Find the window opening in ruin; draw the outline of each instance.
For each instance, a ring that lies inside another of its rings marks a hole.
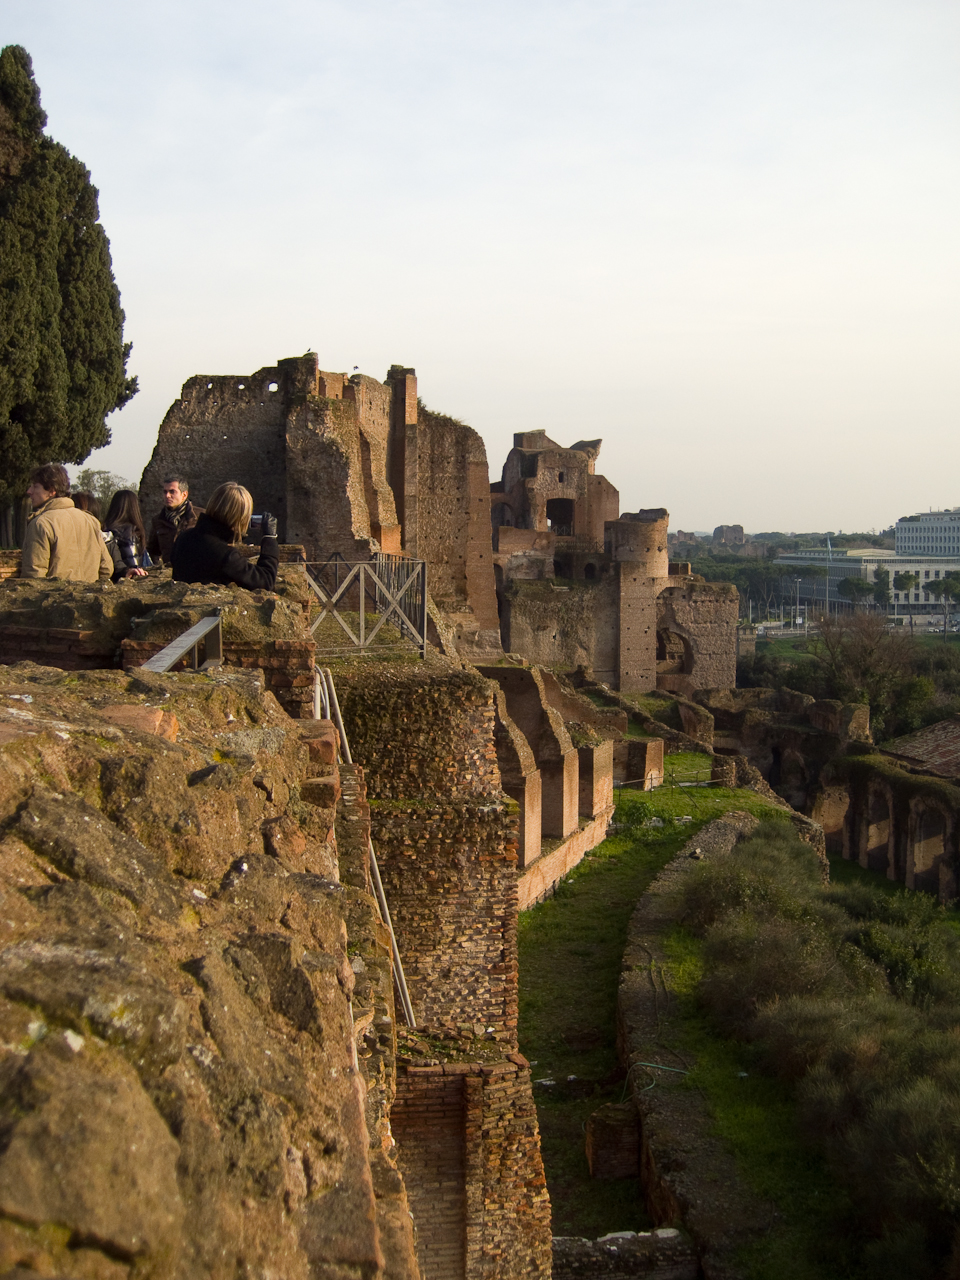
[[[276,392],[278,389],[278,384],[275,382],[271,382],[267,388],[269,392]]]
[[[596,566],[592,563],[587,563],[584,567],[584,575],[585,579],[591,580],[595,579],[597,575]]]
[[[546,512],[549,529],[558,536],[572,536],[574,527],[574,513],[575,505],[574,500],[563,498],[548,499],[546,506]]]
[[[657,630],[656,635],[656,662],[658,675],[671,675],[692,674],[692,654],[688,643],[681,635],[667,630]]]
[[[213,388],[213,384],[212,382],[208,382],[207,387],[207,389],[211,389]]]
[[[245,389],[245,384],[239,382],[238,386],[238,390],[242,391],[243,390]]]
[[[565,473],[561,470],[558,474],[558,482],[561,484],[565,483]]]
[[[535,478],[537,471],[537,467],[538,459],[536,454],[526,454],[521,456],[520,469],[520,476],[522,479],[531,478]]]

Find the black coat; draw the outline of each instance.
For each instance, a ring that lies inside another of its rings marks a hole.
[[[182,582],[226,585],[234,583],[251,590],[261,589],[272,590],[276,581],[278,563],[277,538],[264,537],[261,543],[259,558],[255,563],[243,556],[234,545],[232,531],[223,523],[205,513],[199,516],[196,526],[181,533],[173,545],[172,554],[173,579]]]

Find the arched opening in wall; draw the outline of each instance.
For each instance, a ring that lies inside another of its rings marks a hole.
[[[780,746],[773,746],[771,750],[771,762],[767,781],[773,789],[780,785],[782,777],[782,758]]]
[[[813,803],[811,815],[824,829],[827,852],[849,857],[849,846],[844,839],[844,827],[847,821],[850,804],[849,792],[844,787],[828,787],[817,794]]]
[[[597,576],[597,567],[592,563],[587,563],[584,567],[584,578],[588,580],[594,580]]]
[[[506,501],[492,502],[491,509],[491,522],[494,529],[502,527],[515,527],[515,519],[513,510],[510,504]]]
[[[547,521],[549,530],[558,536],[573,536],[575,516],[575,503],[573,499],[561,498],[547,499],[546,508]]]
[[[657,675],[674,675],[691,674],[693,666],[692,650],[687,640],[677,633],[667,630],[658,630],[656,634],[657,640],[656,656],[657,662]]]
[[[861,864],[872,870],[887,874],[890,866],[890,812],[888,800],[885,794],[873,789],[868,798],[863,847],[861,855]]]
[[[555,578],[562,578],[570,576],[569,569],[566,563],[559,559],[554,559],[553,564],[553,572]]]
[[[940,865],[945,855],[946,824],[943,813],[934,808],[924,808],[914,817],[914,838],[911,854],[913,870],[913,888],[936,894],[939,890]]]

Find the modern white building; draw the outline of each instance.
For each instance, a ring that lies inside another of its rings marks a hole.
[[[925,556],[960,556],[960,507],[933,512],[920,513],[898,519],[895,528],[896,555]]]
[[[960,550],[951,555],[902,554],[898,551],[871,549],[814,549],[782,554],[773,563],[796,584],[799,578],[799,602],[808,604],[812,612],[823,611],[828,601],[832,611],[838,604],[845,609],[851,604],[838,595],[839,582],[845,578],[857,578],[876,583],[878,570],[888,571],[891,597],[888,614],[905,616],[909,605],[914,615],[931,614],[942,615],[943,607],[925,588],[925,584],[951,573],[960,573]],[[907,593],[894,589],[894,577],[900,573],[918,574],[919,579],[908,602]],[[804,577],[803,568],[815,565],[828,571],[824,576]],[[960,511],[958,511],[956,528],[960,531]],[[942,516],[954,513],[934,513]],[[900,535],[898,522],[898,545]]]

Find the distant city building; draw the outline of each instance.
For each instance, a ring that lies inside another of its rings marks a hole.
[[[909,604],[914,614],[941,613],[943,607],[924,586],[951,573],[960,573],[960,554],[936,556],[926,555],[904,555],[885,549],[810,549],[779,555],[774,563],[787,576],[800,579],[799,596],[801,602],[822,610],[827,600],[834,606],[838,601],[847,604],[838,593],[839,582],[846,578],[857,578],[876,584],[878,569],[889,572],[889,588],[891,596],[888,613],[902,615]],[[907,593],[894,590],[894,577],[900,573],[918,574],[920,580],[908,599]],[[807,566],[817,566],[828,570],[828,576],[804,577],[802,570]]]
[[[960,507],[902,517],[897,522],[895,528],[895,546],[897,555],[960,556]]]

